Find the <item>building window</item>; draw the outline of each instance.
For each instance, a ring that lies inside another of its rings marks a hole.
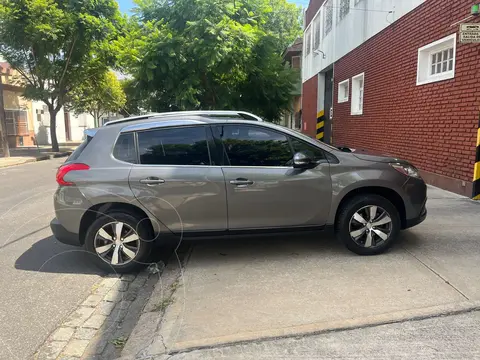
[[[431,54],[431,68],[430,75],[442,74],[453,70],[453,47],[448,49]]]
[[[306,32],[306,55],[309,55],[311,51],[311,27],[309,27]]]
[[[441,81],[454,78],[456,49],[456,33],[418,49],[417,78],[417,85],[421,85],[433,82]]]
[[[338,12],[339,20],[341,20],[349,13],[350,7],[350,0],[340,0],[339,13]]]
[[[363,115],[364,89],[364,73],[352,77],[352,90],[351,111],[351,115]]]
[[[315,50],[319,49],[320,45],[321,28],[321,24],[320,22],[321,18],[320,15],[316,15],[318,16],[313,20],[314,32],[314,41],[313,50]]]
[[[329,34],[332,29],[333,23],[333,5],[332,0],[328,0],[325,4],[324,12],[325,16],[324,21],[324,27],[323,36],[324,38]]]
[[[292,56],[291,65],[292,68],[299,69],[301,68],[301,57],[299,56]]]
[[[22,110],[5,110],[6,120],[6,131],[7,135],[22,135],[20,136],[28,135],[28,129],[27,112]]]
[[[347,102],[349,98],[349,81],[347,78],[347,80],[340,82],[338,86],[338,103],[340,103]]]

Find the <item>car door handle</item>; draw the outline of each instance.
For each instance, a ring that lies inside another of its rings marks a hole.
[[[141,179],[140,182],[141,184],[145,184],[151,186],[165,183],[165,180],[161,179],[157,177],[147,177],[149,178]]]
[[[254,184],[254,182],[250,180],[242,178],[237,178],[239,179],[232,180],[231,179],[230,184],[240,186],[244,185],[242,186],[250,185]]]

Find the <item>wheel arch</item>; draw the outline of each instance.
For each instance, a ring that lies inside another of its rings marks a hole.
[[[105,202],[96,204],[87,209],[81,218],[79,232],[79,238],[82,245],[84,244],[87,231],[89,226],[99,217],[104,214],[115,212],[125,212],[143,219],[147,219],[145,222],[145,226],[149,226],[153,234],[159,232],[158,226],[158,222],[152,220],[145,210],[131,203],[113,202]]]
[[[334,224],[336,224],[338,219],[339,212],[342,208],[348,201],[356,196],[361,195],[372,194],[381,196],[385,198],[391,202],[395,207],[399,213],[401,224],[402,229],[406,227],[406,210],[404,201],[401,196],[398,192],[390,188],[379,186],[363,186],[365,187],[356,188],[352,190],[345,194],[339,203],[335,211]]]

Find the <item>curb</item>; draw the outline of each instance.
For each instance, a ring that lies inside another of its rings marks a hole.
[[[465,302],[448,304],[430,307],[413,309],[358,318],[341,320],[321,323],[315,323],[284,328],[265,330],[261,331],[247,332],[224,336],[173,343],[171,336],[166,337],[162,335],[162,328],[156,332],[155,336],[160,338],[165,344],[165,352],[159,352],[159,347],[153,349],[152,353],[146,355],[162,355],[166,354],[171,355],[203,349],[208,349],[255,342],[266,341],[295,337],[317,335],[325,333],[342,331],[410,321],[415,321],[444,316],[455,315],[480,310],[480,301],[467,301]]]
[[[65,152],[61,152],[53,154],[37,156],[38,157],[33,157],[28,159],[24,159],[16,163],[7,164],[1,165],[3,164],[0,164],[0,168],[6,168],[21,165],[28,163],[38,162],[41,161],[50,160],[55,158],[59,158],[66,157],[70,155],[71,155],[72,151],[69,151]]]

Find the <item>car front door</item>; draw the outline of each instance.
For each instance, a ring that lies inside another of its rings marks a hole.
[[[210,129],[206,126],[189,126],[191,127],[161,128],[138,132],[137,139],[139,156],[138,163],[132,167],[129,179],[130,186],[138,200],[162,223],[170,230],[177,233],[216,230],[226,230],[227,226],[226,203],[226,196],[223,173],[220,167],[211,166],[209,143],[212,139]]]
[[[229,230],[247,229],[320,226],[325,225],[329,214],[331,198],[331,182],[328,163],[322,150],[280,131],[274,130],[265,126],[240,124],[214,125],[213,130],[217,152],[220,147],[222,167],[226,183],[228,218],[228,226]],[[318,165],[310,169],[297,169],[293,167],[294,146],[300,151],[311,151]]]

